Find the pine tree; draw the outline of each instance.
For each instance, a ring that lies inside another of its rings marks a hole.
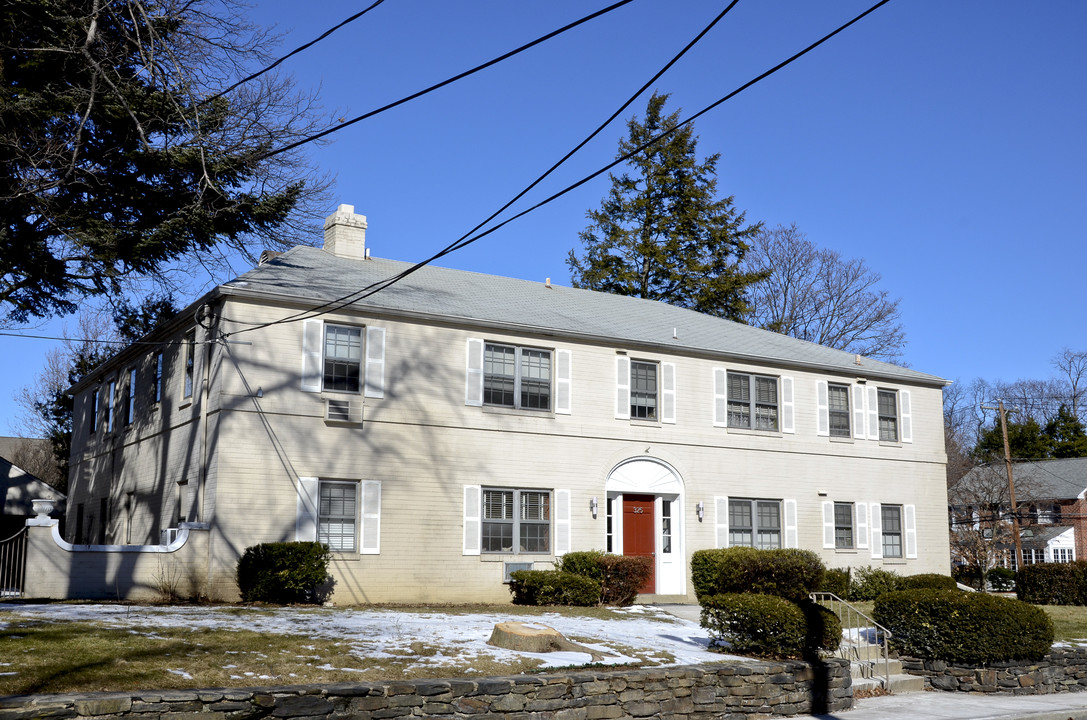
[[[1048,422],[1045,428],[1045,433],[1051,440],[1053,458],[1066,458],[1087,457],[1087,434],[1083,424],[1067,406],[1062,404],[1059,408],[1057,416]]]
[[[734,209],[732,196],[716,199],[716,167],[720,154],[712,154],[699,163],[696,153],[697,138],[690,123],[640,151],[628,160],[628,171],[619,176],[611,175],[612,187],[599,208],[586,213],[592,224],[579,234],[586,251],[581,258],[571,249],[567,260],[574,287],[657,300],[717,316],[742,321],[748,309],[745,294],[746,287],[766,276],[763,272],[743,272],[740,267],[749,239],[761,228],[760,224],[744,226],[745,214]],[[649,100],[644,120],[633,118],[628,122],[628,137],[620,141],[618,157],[624,156],[679,123],[679,111],[665,115],[663,109],[668,96],[655,94]]]

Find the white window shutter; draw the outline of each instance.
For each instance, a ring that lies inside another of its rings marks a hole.
[[[869,387],[867,392],[868,400],[868,440],[879,440],[878,403],[878,390],[874,387]]]
[[[713,425],[716,427],[727,427],[727,377],[725,368],[713,368],[713,375],[714,401],[714,408]]]
[[[834,505],[833,501],[822,501],[823,523],[823,548],[832,550],[835,546],[835,528]]]
[[[821,380],[816,381],[817,393],[817,436],[829,436],[829,414],[828,385],[827,381]]]
[[[475,485],[464,485],[463,532],[463,555],[480,555],[481,547],[481,523],[482,515],[481,486]]]
[[[856,503],[855,506],[857,529],[856,536],[858,549],[867,549],[869,542],[869,524],[868,520],[869,514],[869,507],[867,503]]]
[[[781,397],[782,401],[781,424],[782,433],[795,433],[794,379],[786,375],[781,378]]]
[[[881,511],[879,503],[871,503],[870,508],[871,557],[875,559],[883,558],[882,547]]]
[[[901,428],[900,436],[903,443],[912,443],[912,423],[911,400],[911,393],[907,390],[903,390],[899,392]]]
[[[716,532],[715,543],[715,548],[723,548],[728,547],[729,526],[728,503],[728,496],[719,496],[714,498],[715,512],[715,528]]]
[[[301,389],[307,392],[318,392],[322,391],[323,370],[322,366],[323,348],[323,321],[319,319],[308,319],[303,321]]]
[[[555,497],[555,535],[554,554],[559,557],[571,551],[571,491],[567,489],[559,489],[554,491]]]
[[[862,440],[867,438],[866,428],[867,427],[865,401],[866,396],[864,386],[854,384],[852,388],[853,414],[853,430],[854,438]]]
[[[904,516],[905,554],[907,558],[918,558],[917,545],[916,518],[916,512],[915,505],[905,505],[903,510]]]
[[[561,350],[556,350],[556,393],[555,410],[556,414],[571,414],[572,408],[572,354],[570,350]]]
[[[676,368],[674,363],[661,362],[662,380],[662,409],[661,418],[663,423],[675,424],[676,420]]]
[[[616,356],[616,396],[615,419],[630,419],[630,359],[624,356]]]
[[[363,481],[361,485],[362,501],[362,519],[359,547],[360,554],[380,554],[380,525],[381,503],[381,483],[377,481]]]
[[[784,548],[798,548],[798,532],[797,509],[797,501],[794,499],[786,499],[783,501],[785,521],[784,536]]]
[[[385,328],[380,327],[366,326],[366,359],[364,397],[379,398],[384,398],[385,376]]]
[[[483,406],[483,393],[484,375],[483,370],[484,340],[470,337],[467,341],[466,354],[466,379],[465,404],[469,406]]]
[[[319,498],[319,479],[315,477],[298,477],[296,524],[296,541],[317,541],[317,533]]]

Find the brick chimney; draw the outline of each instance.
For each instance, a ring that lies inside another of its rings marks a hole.
[[[365,236],[367,225],[366,217],[355,213],[353,205],[341,204],[335,212],[326,218],[324,225],[324,250],[339,257],[355,259],[366,259]]]

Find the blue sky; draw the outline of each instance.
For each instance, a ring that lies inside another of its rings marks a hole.
[[[826,44],[697,120],[700,153],[720,152],[719,187],[752,222],[796,224],[814,243],[866,261],[883,276],[883,287],[900,302],[908,341],[904,358],[913,368],[955,380],[1047,377],[1050,359],[1062,348],[1087,349],[1083,271],[1087,264],[1083,217],[1087,204],[1087,45],[1087,3],[1071,0],[1024,3],[1005,0],[894,0]],[[369,218],[368,245],[376,256],[410,261],[425,258],[484,219],[582,139],[709,22],[726,4],[701,0],[639,0],[483,72],[333,135],[309,151],[317,166],[335,176],[334,203],[349,203]],[[370,13],[282,66],[302,89],[315,89],[332,117],[353,117],[479,64],[608,4],[568,0],[388,0]],[[742,0],[707,37],[655,85],[685,117],[718,99],[869,7],[868,1]],[[565,258],[610,184],[603,176],[440,262],[445,266],[568,285]],[[251,8],[254,21],[278,26],[284,52],[311,39],[369,3],[266,0]],[[49,342],[0,337],[0,422],[14,418],[13,394],[36,375]],[[517,207],[527,206],[612,161],[625,126],[617,121]],[[641,98],[622,117],[645,110]],[[57,332],[57,321],[40,330]]]

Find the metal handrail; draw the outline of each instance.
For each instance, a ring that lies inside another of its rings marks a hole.
[[[0,542],[0,601],[11,598],[21,598],[24,593],[27,535],[25,527],[13,536]]]
[[[889,640],[892,636],[891,631],[877,623],[871,618],[854,606],[838,597],[832,593],[820,591],[811,593],[810,598],[815,602],[828,608],[838,616],[842,623],[844,629],[849,629],[851,637],[855,637],[859,642],[862,625],[856,620],[864,620],[864,629],[871,629],[874,634],[874,641],[867,644],[879,647],[883,664],[884,688],[888,687],[890,682],[889,661]],[[844,659],[851,660],[855,659],[848,655],[849,649],[839,644],[838,656]],[[855,644],[852,651],[856,656],[856,660],[861,660]],[[855,629],[856,635],[852,635]]]

